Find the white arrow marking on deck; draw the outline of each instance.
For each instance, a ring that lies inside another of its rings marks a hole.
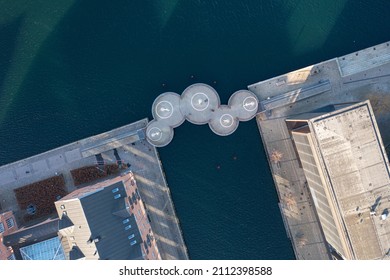
[[[254,106],[255,104],[255,102],[251,101],[253,102],[245,103],[244,106],[246,107],[250,106]]]

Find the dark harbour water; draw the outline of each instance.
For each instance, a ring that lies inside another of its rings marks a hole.
[[[33,155],[82,138],[109,130],[151,115],[150,108],[155,97],[166,90],[180,93],[190,84],[196,82],[215,83],[224,104],[233,92],[255,82],[318,62],[390,40],[390,0],[322,0],[251,1],[217,0],[204,1],[176,0],[58,1],[0,0],[0,165]],[[191,259],[294,259],[294,254],[286,235],[277,205],[277,197],[255,121],[241,123],[234,135],[227,137],[219,137],[213,134],[207,126],[197,126],[186,123],[175,130],[175,138],[170,145],[159,150]]]

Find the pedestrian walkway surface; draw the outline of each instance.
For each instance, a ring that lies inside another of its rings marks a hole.
[[[201,125],[208,123],[211,130],[218,135],[225,136],[232,134],[237,128],[240,121],[247,121],[251,119],[256,115],[258,108],[258,100],[255,94],[247,90],[240,90],[234,93],[230,98],[227,105],[221,105],[219,96],[215,89],[206,84],[199,83],[188,86],[183,92],[181,96],[172,92],[167,92],[160,95],[156,98],[152,106],[152,113],[154,120],[148,124],[146,132],[146,137],[149,143],[157,147],[162,147],[167,145],[172,141],[174,134],[173,129],[181,124],[186,120],[194,124]]]

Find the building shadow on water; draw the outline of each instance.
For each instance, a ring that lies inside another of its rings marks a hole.
[[[17,47],[17,41],[21,26],[25,16],[21,15],[14,19],[1,25],[0,26],[0,47],[1,51],[0,58],[0,107],[3,102],[6,102],[7,94],[3,89],[4,85],[4,80],[5,80],[9,70],[15,50]]]

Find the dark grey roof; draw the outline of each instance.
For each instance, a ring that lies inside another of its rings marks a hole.
[[[85,258],[85,256],[77,246],[73,246],[71,251],[69,253],[69,259],[72,260],[78,260],[84,258]]]
[[[127,209],[120,209],[122,210],[114,211],[112,214],[119,217],[123,218],[127,218],[129,217],[129,213],[128,213]]]
[[[142,252],[140,247],[142,240],[133,214],[131,218],[126,209],[125,201],[126,193],[122,182],[118,182],[104,188],[103,190],[86,195],[80,199],[81,203],[91,231],[91,239],[99,239],[95,244],[101,259],[121,260],[130,259],[142,259]],[[135,239],[138,243],[132,247],[130,243]],[[131,224],[131,229],[125,231],[125,226]],[[115,199],[113,196],[120,194],[121,198]],[[123,224],[125,218],[129,219],[129,223]],[[130,240],[127,238],[132,234],[136,235]],[[111,191],[118,188],[118,191],[114,193]]]
[[[19,250],[19,248],[34,244],[57,236],[59,220],[60,219],[56,218],[51,220],[42,222],[42,223],[26,228],[19,229],[19,230],[11,234],[4,236],[3,243],[7,246],[11,246],[14,250],[15,255],[17,259],[22,259]]]
[[[70,220],[68,216],[64,215],[62,215],[61,220],[60,218],[58,228],[59,230],[68,228],[74,226],[74,225],[71,220]]]

